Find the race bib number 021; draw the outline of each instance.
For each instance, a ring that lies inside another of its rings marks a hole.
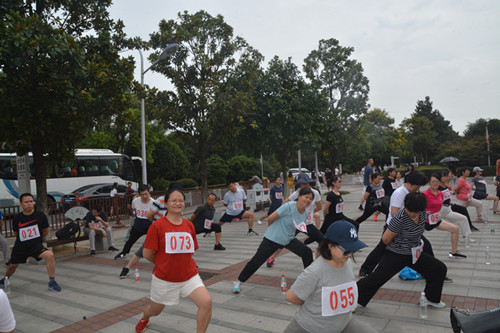
[[[331,316],[340,314],[350,312],[356,308],[358,299],[358,292],[356,282],[350,282],[332,287],[322,287],[322,316]]]
[[[194,253],[194,242],[192,237],[190,233],[184,232],[172,232],[168,233],[165,233],[166,246],[165,247],[166,253],[171,254],[190,253]]]
[[[19,233],[20,241],[27,241],[36,238],[40,237],[40,233],[39,230],[38,225],[31,225],[33,226],[26,227],[19,229]]]

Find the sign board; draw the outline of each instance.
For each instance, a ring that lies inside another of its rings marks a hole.
[[[65,217],[74,221],[75,220],[78,218],[83,219],[84,219],[87,214],[90,211],[86,208],[81,206],[76,206],[71,208],[65,213]]]

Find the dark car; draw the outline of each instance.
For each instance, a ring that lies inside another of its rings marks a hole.
[[[61,199],[65,211],[74,206],[86,206],[85,204],[88,199],[99,198],[109,198],[113,185],[111,182],[106,184],[97,184],[87,185],[79,188],[71,193],[62,196]],[[125,195],[126,190],[128,186],[122,185],[118,185],[118,195]]]

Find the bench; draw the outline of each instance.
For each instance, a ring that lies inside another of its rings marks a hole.
[[[82,229],[81,235],[75,239],[66,239],[60,240],[56,238],[48,240],[46,243],[47,243],[47,247],[51,247],[68,244],[74,244],[74,251],[75,255],[78,251],[77,244],[78,243],[76,242],[89,240],[89,239],[88,235],[85,235]],[[104,251],[104,247],[102,233],[101,235],[97,234],[95,240],[95,245],[96,251]]]

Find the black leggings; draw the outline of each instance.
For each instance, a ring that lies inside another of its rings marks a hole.
[[[378,265],[386,250],[387,245],[385,245],[381,239],[375,248],[370,252],[365,261],[361,266],[359,270],[368,274],[372,273],[376,266]],[[427,239],[422,235],[422,239],[424,242],[424,246],[423,251],[434,257],[432,246],[428,239]],[[387,224],[385,224],[383,230],[383,234],[387,228]]]
[[[306,225],[307,229],[307,234],[309,237],[304,242],[306,245],[311,243],[315,241],[316,241],[319,245],[323,239],[324,241],[324,235],[318,230],[314,224],[308,224],[310,225]],[[302,231],[296,230],[295,235],[297,235],[297,234]]]
[[[254,256],[252,258],[246,265],[239,275],[238,280],[244,282],[248,280],[275,251],[284,247],[302,258],[304,268],[308,267],[313,261],[312,250],[296,238],[292,239],[288,244],[284,246],[274,242],[264,237]]]
[[[339,216],[338,219],[328,220],[325,219],[320,229],[320,230],[323,235],[327,233],[326,232],[329,226],[336,222],[340,220],[344,220],[348,222],[349,222],[355,226],[358,231],[359,229],[359,223],[343,215],[341,216]]]
[[[455,204],[452,204],[451,206],[451,210],[465,216],[467,218],[470,228],[473,229],[474,227],[472,224],[471,219],[468,213],[468,211],[466,207]]]
[[[130,231],[130,235],[129,238],[125,244],[123,249],[122,252],[122,253],[127,254],[130,252],[131,248],[138,239],[142,236],[147,234],[147,231],[143,233],[138,232],[137,230],[132,227]]]
[[[356,222],[359,224],[366,220],[368,218],[374,213],[377,211],[384,213],[386,215],[386,219],[387,219],[388,211],[388,207],[383,205],[380,205],[368,207],[368,205],[365,205],[365,207],[363,215],[356,219]]]
[[[412,255],[404,255],[395,253],[387,249],[383,255],[377,268],[374,272],[367,277],[362,279],[357,282],[358,290],[358,304],[365,307],[381,286],[382,286],[403,268],[407,266],[414,269],[422,275],[426,281],[426,285],[424,291],[428,300],[435,303],[439,303],[441,299],[443,283],[447,272],[447,268],[445,264],[439,260],[425,252],[423,252],[415,264],[412,264]]]

